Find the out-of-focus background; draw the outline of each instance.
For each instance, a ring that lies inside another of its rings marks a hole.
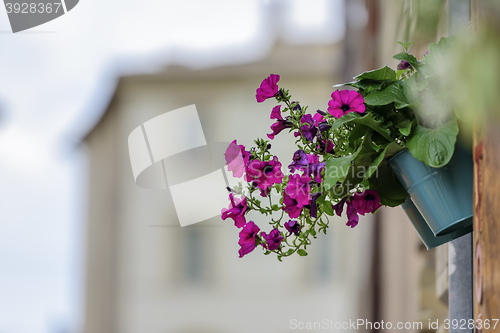
[[[207,142],[227,142],[237,139],[240,144],[252,145],[252,139],[269,133],[271,104],[255,102],[255,90],[270,73],[281,74],[280,84],[312,110],[325,109],[334,84],[350,81],[359,72],[398,63],[390,57],[401,50],[396,41],[416,41],[410,52],[421,58],[428,45],[453,31],[470,30],[467,13],[456,27],[450,27],[449,16],[460,17],[460,3],[470,7],[479,1],[369,0],[272,0],[106,1],[82,0],[72,11],[58,19],[22,33],[11,34],[5,10],[0,10],[0,333],[167,333],[282,332],[297,331],[292,324],[326,320],[338,322],[361,319],[372,321],[413,322],[447,317],[447,286],[446,247],[426,251],[400,208],[384,209],[373,216],[366,216],[355,229],[346,228],[344,219],[332,218],[327,236],[322,235],[311,245],[308,257],[286,258],[283,263],[255,252],[239,260],[236,230],[231,223],[215,218],[195,226],[180,228],[169,191],[142,189],[134,184],[127,148],[128,133],[154,116],[194,103],[197,107]],[[472,39],[462,58],[478,68],[488,60],[498,59],[498,30],[492,18],[491,30],[476,32],[481,38]],[[497,100],[495,76],[471,70],[463,74],[470,80],[492,79],[489,86],[465,101],[481,112]],[[278,136],[272,147],[286,166],[293,150],[292,142]],[[498,62],[489,62],[491,72],[498,72]],[[494,2],[482,1],[485,7],[496,9]],[[329,328],[318,331],[348,332]],[[472,52],[487,47],[488,53]]]

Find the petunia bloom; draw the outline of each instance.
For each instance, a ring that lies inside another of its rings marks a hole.
[[[412,68],[411,64],[406,61],[402,60],[401,60],[399,64],[397,66],[397,70],[404,70]]]
[[[257,102],[261,103],[262,102],[267,99],[270,98],[274,97],[278,92],[279,87],[278,87],[277,83],[280,79],[280,75],[270,74],[270,76],[263,80],[259,87],[256,91],[256,96]]]
[[[348,201],[347,203],[347,207],[346,214],[347,212],[348,222],[345,224],[350,227],[353,228],[358,225],[359,219],[358,213],[350,201]]]
[[[284,225],[287,231],[289,231],[289,233],[287,236],[287,237],[291,235],[292,233],[298,236],[300,235],[301,227],[301,225],[295,220],[289,220],[289,221],[284,224],[286,225]]]
[[[288,214],[290,218],[298,218],[300,215],[302,211],[303,207],[299,207],[297,201],[289,196],[285,191],[283,194],[283,206],[284,204],[283,210]]]
[[[332,99],[328,103],[328,112],[336,118],[339,118],[346,114],[350,112],[364,113],[365,111],[364,99],[361,94],[355,91],[351,90],[335,90],[331,95]]]
[[[319,156],[318,156],[314,154],[309,154],[307,155],[308,161],[308,165],[305,171],[305,173],[315,181],[315,182],[320,183],[321,181],[321,171],[325,169],[325,162],[319,162]]]
[[[331,124],[330,126],[327,122],[321,122],[318,124],[318,128],[320,132],[324,132],[329,130],[331,128]]]
[[[258,234],[260,229],[253,221],[249,221],[242,229],[239,234],[239,240],[238,244],[240,245],[239,256],[240,258],[254,250],[257,244]]]
[[[320,192],[318,192],[311,195],[311,202],[309,205],[310,213],[311,217],[316,218],[317,218],[317,207],[316,200],[324,193]]]
[[[316,113],[315,113],[313,117],[314,123],[315,126],[319,126],[319,124],[325,122],[324,117],[325,116],[318,112]]]
[[[281,170],[281,164],[275,155],[272,160],[266,161],[252,160],[248,165],[246,171],[245,180],[248,182],[254,182],[256,186],[263,190],[267,190],[271,185],[281,183],[284,176]]]
[[[308,176],[312,178],[317,182],[321,182],[321,172],[325,167],[325,162],[319,163],[319,156],[312,154],[306,154],[303,150],[299,149],[294,153],[293,158],[293,163],[288,166],[288,167],[292,173],[298,170],[302,171]]]
[[[334,210],[336,214],[336,215],[340,217],[343,211],[343,209],[344,205],[348,198],[349,197],[343,197],[340,202],[337,203],[337,204],[332,207]]]
[[[275,227],[268,235],[264,232],[261,233],[262,237],[266,240],[267,246],[264,244],[263,246],[269,250],[272,251],[278,249],[283,239],[283,237],[278,229]]]
[[[315,125],[315,121],[311,115],[310,114],[306,114],[302,116],[300,122],[305,125],[303,125],[300,130],[304,138],[308,140],[308,141],[312,141],[316,135],[318,131],[318,130]]]
[[[222,209],[221,214],[222,219],[225,220],[228,218],[232,218],[235,222],[235,226],[239,228],[243,227],[245,225],[246,221],[244,214],[246,213],[247,209],[247,198],[243,196],[242,198],[235,198],[234,194],[231,192],[229,196],[230,200],[230,204],[228,209],[224,208]]]
[[[352,196],[351,201],[353,206],[359,214],[364,215],[367,213],[373,213],[381,207],[380,198],[378,195],[377,191],[371,190],[366,190],[363,192],[357,192]]]
[[[284,190],[289,197],[297,201],[297,206],[301,208],[309,204],[311,200],[311,189],[309,184],[311,180],[310,176],[294,174],[289,176],[289,181],[286,188]]]
[[[225,154],[226,165],[228,166],[228,170],[232,172],[234,177],[238,177],[238,178],[243,176],[245,170],[245,166],[248,164],[250,155],[245,149],[244,145],[238,145],[236,140],[230,143],[230,144],[226,150]]]
[[[293,163],[288,166],[288,167],[292,173],[298,170],[301,170],[308,165],[308,161],[307,154],[301,148],[294,153],[292,160],[293,160]]]
[[[281,105],[277,105],[272,110],[270,119],[276,119],[277,121],[273,124],[271,126],[272,133],[268,134],[267,135],[269,139],[273,140],[275,136],[285,129],[287,128],[291,128],[293,124],[289,120],[285,119],[282,117],[280,109]]]
[[[318,143],[317,150],[321,152],[324,152],[332,154],[335,146],[333,142],[332,141],[328,139],[329,140],[318,140]]]

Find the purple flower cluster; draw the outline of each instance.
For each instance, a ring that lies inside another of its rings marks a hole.
[[[340,202],[332,206],[335,212],[339,217],[342,214],[344,205],[347,204],[346,212],[348,220],[346,225],[354,228],[358,224],[359,220],[359,214],[364,216],[367,213],[373,213],[378,210],[381,206],[380,199],[378,195],[377,191],[371,190],[366,190],[362,192],[356,192],[351,198],[344,197]]]
[[[282,251],[284,247],[289,247],[288,237],[302,237],[303,229],[319,220],[317,216],[324,211],[326,196],[321,188],[325,172],[325,157],[329,159],[334,152],[335,145],[330,138],[332,134],[330,130],[332,117],[339,118],[351,112],[365,113],[364,99],[361,94],[351,90],[334,91],[328,104],[328,113],[319,110],[313,114],[306,113],[307,107],[302,108],[298,102],[291,102],[288,92],[278,87],[280,75],[272,74],[261,82],[260,86],[256,91],[256,98],[259,103],[273,97],[279,102],[285,103],[286,107],[282,110],[282,105],[273,106],[270,117],[274,122],[267,137],[272,140],[285,129],[293,130],[300,149],[296,150],[288,167],[291,173],[287,178],[282,171],[282,166],[277,157],[269,153],[270,143],[261,139],[256,140],[256,146],[248,151],[235,140],[229,145],[225,153],[225,158],[228,169],[236,177],[244,179],[248,184],[250,196],[236,195],[238,191],[228,188],[231,192],[229,196],[230,203],[228,208],[222,208],[221,215],[223,221],[230,217],[239,230],[239,258],[245,256],[260,245],[267,251],[273,251],[282,256],[293,252]],[[381,206],[379,197],[376,191],[369,190],[345,197],[332,208],[339,217],[345,209],[348,221],[347,225],[353,228],[359,223],[359,216],[374,212]],[[284,212],[278,220],[272,220],[273,227],[269,233],[263,231],[252,221],[247,222],[246,215],[250,210],[255,210],[264,215],[273,214],[281,209]],[[260,196],[269,198],[269,208],[265,207],[251,194],[260,189]],[[281,206],[272,203],[271,191],[273,187],[281,196]],[[283,216],[287,216],[288,222],[282,223]]]
[[[319,162],[319,156],[315,154],[306,154],[301,148],[294,153],[293,158],[293,163],[288,166],[288,167],[292,173],[298,170],[302,171],[316,182],[319,183],[321,182],[321,173],[325,167],[325,162]]]

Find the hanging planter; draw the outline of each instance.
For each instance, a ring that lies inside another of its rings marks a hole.
[[[449,97],[436,93],[435,80],[439,80],[442,66],[453,42],[445,38],[438,43],[430,45],[428,54],[421,61],[407,52],[412,43],[400,43],[404,50],[393,57],[399,61],[396,71],[387,66],[360,74],[351,82],[335,86],[326,110],[308,111],[308,107],[293,99],[289,91],[279,86],[280,76],[272,73],[262,81],[256,92],[256,101],[276,100],[269,117],[273,122],[265,140],[260,138],[254,141],[255,145],[247,148],[234,140],[227,149],[225,155],[228,171],[243,181],[239,185],[228,188],[230,204],[221,211],[222,220],[232,219],[239,232],[240,258],[259,248],[267,255],[274,252],[279,260],[296,253],[301,256],[307,255],[306,249],[320,232],[326,233],[330,221],[328,216],[338,215],[346,219],[346,225],[354,229],[360,221],[360,216],[375,212],[382,206],[396,207],[403,204],[427,247],[433,247],[470,232],[472,212],[472,158],[455,146],[459,132],[459,121],[449,104]],[[271,141],[283,132],[293,134],[296,150],[292,157],[281,161],[271,151]],[[262,231],[257,222],[250,219],[252,211],[264,216],[269,225]],[[409,194],[417,209],[407,201]]]
[[[431,249],[444,244],[472,232],[472,218],[469,219],[471,223],[457,230],[441,236],[435,236],[426,221],[410,198],[408,198],[401,206],[404,211],[409,219],[424,245],[425,245],[427,249]]]
[[[388,161],[389,166],[394,170],[396,176],[410,196],[435,236],[441,236],[463,229],[470,230],[472,223],[472,199],[473,173],[472,156],[458,145],[452,158],[448,164],[440,168],[433,168],[414,158],[409,150],[403,150]]]

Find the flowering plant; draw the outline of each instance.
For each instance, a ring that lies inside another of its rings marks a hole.
[[[307,255],[306,249],[311,243],[310,237],[316,238],[319,232],[325,233],[328,226],[328,216],[345,216],[349,227],[353,228],[359,223],[359,215],[376,212],[381,206],[397,206],[404,202],[408,195],[386,162],[401,150],[408,149],[414,157],[433,167],[446,165],[452,156],[458,131],[458,125],[454,114],[433,111],[428,114],[419,112],[421,105],[441,105],[439,99],[431,94],[435,69],[441,61],[441,50],[447,47],[451,40],[444,38],[437,44],[432,44],[423,59],[419,61],[407,51],[412,43],[400,43],[405,50],[393,57],[399,61],[396,71],[388,67],[366,72],[356,76],[354,81],[336,86],[348,88],[333,91],[326,110],[308,113],[307,107],[292,99],[289,91],[278,86],[280,76],[273,74],[263,80],[256,92],[257,103],[274,98],[278,104],[272,108],[270,118],[274,120],[267,140],[257,139],[254,147],[248,149],[234,141],[229,145],[225,154],[228,169],[236,177],[243,177],[244,183],[229,189],[230,207],[222,209],[222,219],[232,218],[236,227],[241,228],[239,235],[240,258],[261,245],[265,254],[276,253],[279,260],[296,253],[302,256]],[[271,148],[269,141],[285,130],[294,135],[297,148],[288,166],[289,174],[283,174],[281,161],[270,152]],[[270,232],[261,231],[254,221],[247,220],[247,213],[253,210],[269,217]]]

